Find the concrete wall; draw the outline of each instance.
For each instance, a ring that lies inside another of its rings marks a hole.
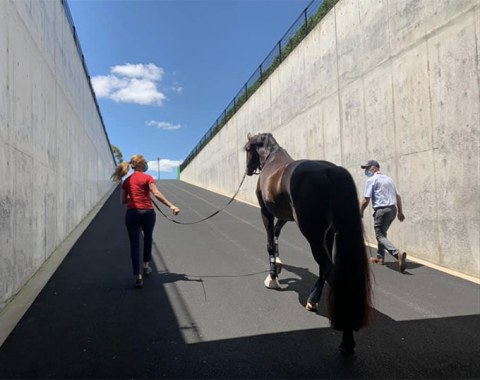
[[[0,309],[24,284],[97,203],[114,186],[109,177],[114,168],[114,161],[95,101],[62,4],[59,0],[42,1],[0,0],[0,232]]]
[[[248,132],[272,132],[279,143],[295,158],[325,159],[344,166],[353,174],[360,197],[366,180],[359,165],[369,159],[378,159],[384,173],[393,177],[403,197],[406,219],[404,223],[395,222],[388,234],[398,246],[417,258],[476,277],[480,277],[480,169],[479,158],[480,92],[479,88],[480,0],[340,0],[335,7],[268,79],[221,131],[181,174],[182,180],[222,193],[232,195],[237,186],[245,167],[245,154],[242,150]],[[238,197],[257,204],[254,192],[256,178],[249,178]],[[366,217],[365,222],[367,241],[375,243],[371,217]]]

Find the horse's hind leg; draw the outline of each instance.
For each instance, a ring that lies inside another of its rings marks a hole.
[[[320,275],[316,285],[317,289],[314,288],[310,296],[314,301],[316,296],[320,299],[322,289],[325,281],[329,282],[329,278],[332,273],[332,268],[334,260],[333,258],[334,254],[333,249],[335,238],[335,234],[332,228],[328,228],[325,233],[323,248],[321,245],[315,249],[312,245],[312,251],[316,260],[320,265]],[[353,330],[344,330],[342,336],[342,341],[339,347],[342,354],[349,355],[353,354],[356,344],[354,339]]]
[[[279,257],[278,239],[282,228],[287,222],[288,221],[281,220],[277,220],[274,230],[274,238],[273,243],[274,247],[275,265],[276,272],[277,276],[281,272],[282,268],[282,262]]]
[[[321,267],[320,266],[319,273],[319,278],[318,278],[310,292],[309,296],[308,296],[306,305],[306,309],[310,311],[315,311],[317,310],[317,306],[320,300],[326,279],[326,274],[323,272]]]
[[[311,241],[311,246],[313,255],[316,261],[319,265],[319,277],[312,289],[307,300],[306,309],[310,311],[316,311],[316,305],[319,303],[325,282],[328,281],[328,276],[330,272],[332,259],[334,239],[334,233],[332,229],[327,229],[324,235],[323,243],[321,240]]]

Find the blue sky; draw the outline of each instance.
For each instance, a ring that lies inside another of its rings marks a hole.
[[[69,0],[69,5],[110,141],[122,151],[125,160],[138,153],[143,154],[149,162],[150,174],[157,178],[157,158],[160,157],[161,179],[176,178],[178,164],[182,162],[231,101],[240,89],[295,20],[308,5],[310,0],[77,0]]]

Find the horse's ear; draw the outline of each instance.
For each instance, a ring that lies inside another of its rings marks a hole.
[[[247,135],[247,139],[250,140],[251,140],[252,136],[253,137],[251,133],[249,132]]]

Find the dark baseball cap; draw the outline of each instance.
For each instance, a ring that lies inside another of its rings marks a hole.
[[[374,166],[378,168],[380,168],[380,167],[379,163],[375,160],[369,160],[365,165],[361,165],[361,168],[364,169],[365,169],[369,167]]]

